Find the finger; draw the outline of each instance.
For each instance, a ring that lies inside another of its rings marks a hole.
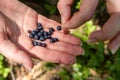
[[[106,0],[107,9],[109,14],[113,14],[117,12],[120,12],[120,9],[119,0]]]
[[[61,52],[53,50],[50,50],[46,48],[36,46],[34,47],[30,50],[31,53],[37,56],[41,59],[45,61],[59,63],[67,64],[71,64],[75,63],[75,57],[69,54],[68,54]]]
[[[27,53],[23,51],[13,43],[9,40],[2,40],[2,42],[0,41],[1,46],[0,44],[0,50],[3,55],[12,60],[19,63],[24,65],[26,68],[30,70],[31,68],[32,70],[33,64],[31,58],[28,54],[27,56]],[[7,46],[6,47],[6,45],[7,45]]]
[[[62,25],[63,27],[68,29],[72,28],[76,28],[83,24],[85,22],[91,19],[97,6],[99,0],[90,0],[92,1],[87,0],[83,0],[80,7],[79,12],[76,12],[67,22]]]
[[[118,50],[120,46],[120,32],[118,35],[111,40],[110,41],[108,45],[108,47],[114,55],[115,52],[116,54],[117,49]]]
[[[28,30],[33,30],[37,28],[37,12],[36,12],[30,8],[29,8],[26,13],[24,20],[23,29],[26,34],[28,34]]]
[[[62,42],[58,41],[60,42],[58,42],[51,44],[52,43],[47,43],[47,48],[51,50],[54,50],[66,53],[73,55],[76,55],[74,56],[78,55],[82,55],[84,51],[80,46],[77,46],[70,44]]]
[[[67,34],[63,34],[58,32],[54,32],[53,37],[56,37],[61,41],[75,45],[80,45],[81,43],[80,39],[77,38],[71,35]]]
[[[98,31],[93,32],[90,36],[89,38],[89,42],[103,41],[109,40],[113,38],[113,36],[114,38],[116,34],[117,35],[119,33],[120,29],[120,14],[118,13],[112,15],[111,16],[108,21],[104,24],[102,29]]]
[[[63,23],[65,23],[68,19],[69,21],[69,19],[71,15],[71,7],[73,3],[74,0],[59,0],[58,5],[57,6],[61,16],[62,22]]]

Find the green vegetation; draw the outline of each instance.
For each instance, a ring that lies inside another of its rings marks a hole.
[[[6,67],[5,65],[5,61],[3,60],[5,60],[3,56],[1,54],[0,57],[0,80],[6,80],[7,77],[10,71],[10,68]]]

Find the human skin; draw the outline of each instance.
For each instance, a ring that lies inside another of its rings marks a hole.
[[[120,46],[120,32],[119,34],[120,30],[120,7],[119,2],[120,0],[106,0],[107,8],[108,12],[110,15],[109,19],[105,23],[102,27],[102,29],[94,32],[90,35],[88,42],[91,43],[100,41],[104,41],[109,40],[108,47],[112,52],[113,53],[115,53]],[[93,16],[99,0],[83,0],[81,4],[81,6],[78,12],[74,13],[73,17],[72,15],[71,17],[71,7],[73,3],[74,0],[59,0],[58,4],[58,8],[60,12],[62,20],[61,20],[63,28],[68,29],[72,28],[76,28],[78,27],[87,21],[90,20]]]
[[[0,51],[3,55],[12,60],[24,65],[26,68],[31,69],[33,66],[32,58],[36,58],[41,59],[45,61],[58,63],[67,64],[71,64],[75,63],[75,56],[80,55],[83,53],[83,49],[78,45],[81,43],[79,39],[67,34],[62,33],[65,31],[55,31],[52,36],[58,38],[59,40],[60,41],[53,44],[51,44],[48,40],[44,41],[47,43],[47,48],[42,47],[38,46],[34,46],[32,45],[32,41],[29,37],[28,34],[28,30],[32,30],[36,29],[37,26],[36,25],[38,22],[43,24],[45,30],[48,30],[49,27],[53,27],[55,30],[56,26],[61,25],[59,23],[45,17],[39,14],[34,10],[27,6],[17,0],[1,0],[0,5]]]

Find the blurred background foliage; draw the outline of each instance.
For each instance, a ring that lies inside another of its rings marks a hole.
[[[62,67],[57,73],[57,75],[61,78],[55,78],[51,80],[119,80],[120,78],[119,73],[120,75],[120,50],[119,50],[114,54],[111,53],[107,48],[107,42],[100,42],[93,44],[88,44],[87,41],[90,34],[91,33],[96,30],[100,29],[107,19],[108,19],[109,15],[107,12],[106,7],[105,0],[99,0],[99,4],[97,8],[93,18],[89,21],[83,24],[83,25],[76,29],[71,30],[71,34],[81,39],[82,43],[82,47],[84,48],[85,52],[85,54],[81,56],[76,57],[77,61],[74,65],[70,66],[69,69],[65,67]],[[58,0],[19,0],[21,1],[34,9],[41,14],[49,18],[51,18],[59,22],[60,22],[60,15],[57,8],[57,4]],[[1,54],[0,57],[0,80],[5,80],[5,79],[10,71],[10,68],[6,67],[5,65],[6,63],[4,58]],[[79,8],[82,0],[74,0],[74,3],[72,7],[72,13],[76,12]],[[50,63],[46,63],[46,67],[48,71],[49,70],[53,69],[57,66],[59,66],[59,64]]]

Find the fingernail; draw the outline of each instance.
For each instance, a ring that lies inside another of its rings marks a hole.
[[[115,54],[119,48],[119,47],[116,46],[115,48],[111,49],[112,54]]]
[[[32,68],[26,65],[22,65],[30,72],[32,69]]]
[[[87,42],[88,44],[91,43],[98,41],[95,39],[89,39]]]

